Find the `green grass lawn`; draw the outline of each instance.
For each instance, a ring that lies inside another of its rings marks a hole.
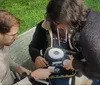
[[[20,23],[21,22],[19,34],[24,32],[25,31],[33,27],[40,21],[44,18],[45,10],[46,6],[48,2],[48,0],[0,0],[1,4],[0,2],[0,8],[8,10],[10,12],[20,19]]]
[[[20,19],[21,23],[19,34],[20,34],[29,29],[35,26],[36,26],[36,24],[44,18],[45,10],[46,6],[48,2],[48,0],[0,0],[0,8],[8,10],[10,12]],[[96,11],[100,10],[100,0],[85,0],[85,2],[88,6],[88,7],[93,9],[94,10],[98,10]]]
[[[98,11],[100,11],[100,0],[84,0],[87,6],[92,9]]]

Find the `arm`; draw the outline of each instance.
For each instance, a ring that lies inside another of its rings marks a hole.
[[[40,50],[44,48],[46,43],[46,30],[45,29],[41,27],[41,25],[43,21],[41,22],[37,25],[37,26],[34,34],[31,42],[29,46],[29,52],[31,57],[33,61],[34,63],[35,61],[36,57],[41,56],[40,51]]]
[[[30,76],[25,77],[24,79],[20,81],[13,85],[32,85],[32,82],[33,84],[36,79],[47,79],[51,73],[52,71],[53,73],[53,69],[48,69],[50,68],[46,69],[38,69],[32,72]]]
[[[100,72],[99,74],[100,70],[98,67],[97,67],[93,65],[86,62],[84,62],[77,60],[74,59],[73,61],[73,65],[72,65],[74,69],[80,70],[84,75],[91,79],[100,79]]]
[[[29,46],[29,52],[31,57],[33,61],[37,67],[47,67],[48,66],[48,62],[45,60],[46,59],[42,57],[40,53],[40,50],[42,50],[42,51],[46,48],[47,44],[47,39],[46,34],[48,31],[43,27],[42,26],[42,25],[44,21],[41,22],[37,25],[36,30],[33,36],[33,38]]]
[[[70,58],[70,62],[64,65],[64,68],[68,69],[66,70],[73,69],[78,70],[82,72],[85,76],[91,79],[99,79],[100,81],[100,70],[97,59],[95,62],[95,60],[93,61],[92,62],[90,57],[90,61],[84,61],[77,59],[76,59],[71,56],[69,56]],[[86,58],[86,60],[87,60],[87,59]],[[97,61],[97,62],[96,63],[96,61]]]
[[[12,60],[10,56],[10,67],[11,71],[20,73],[21,74],[25,72],[28,76],[30,74],[31,72],[31,71],[25,68],[18,64],[13,61],[13,58]]]
[[[86,76],[91,79],[100,79],[100,37],[99,33],[100,35],[99,31],[100,32],[98,28],[92,27],[91,26],[93,25],[90,25],[90,29],[84,30],[83,31],[81,34],[80,38],[80,42],[81,50],[81,56],[83,56],[86,61],[84,61],[84,62],[77,58],[74,58],[72,62],[72,67],[75,69],[82,71],[82,73]],[[80,55],[79,53],[77,56],[80,57],[79,55]],[[93,29],[94,28],[96,29]]]
[[[90,19],[90,21],[88,20],[86,24],[86,26],[84,26],[84,28],[81,33],[80,38],[80,44],[82,49],[81,53],[82,51],[82,56],[84,57],[86,61],[84,62],[77,60],[74,59],[73,63],[73,67],[76,69],[78,69],[82,71],[87,77],[95,79],[100,79],[100,18],[98,18],[98,15],[100,15],[100,13],[97,15],[93,14],[93,16],[88,16],[92,18],[88,18]]]
[[[20,65],[14,62],[14,61],[10,56],[10,67],[11,71],[16,72],[17,72],[17,69]]]

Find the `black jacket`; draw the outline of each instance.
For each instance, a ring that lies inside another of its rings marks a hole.
[[[73,56],[75,57],[73,61],[73,66],[76,70],[77,69],[81,70],[84,74],[85,75],[90,78],[95,79],[93,78],[98,79],[100,79],[100,35],[99,37],[100,33],[99,34],[100,30],[100,14],[99,12],[95,12],[91,11],[88,16],[87,21],[82,30],[79,34],[80,34],[80,36],[78,40],[74,38],[74,39],[72,42],[73,46],[77,45],[77,48],[81,48],[79,52],[75,55]],[[48,31],[41,27],[41,25],[43,21],[41,22],[37,25],[36,30],[33,36],[33,38],[29,46],[29,52],[33,61],[34,62],[37,56],[40,56],[40,50],[44,48],[45,49],[47,45],[47,41],[46,34]],[[81,61],[82,57],[84,57],[86,61],[84,62]],[[76,40],[77,40],[78,44],[75,44],[76,41],[73,41]]]
[[[80,38],[79,42],[80,40],[80,45],[82,49],[81,52],[82,52],[82,56],[84,57],[86,61],[84,62],[82,62],[78,60],[74,59],[73,63],[73,67],[76,69],[77,69],[81,70],[84,74],[85,75],[90,78],[95,79],[100,79],[100,12],[95,12],[91,11],[88,16],[87,21],[80,34]]]
[[[47,43],[46,33],[49,32],[43,28],[42,28],[41,24],[44,22],[42,21],[38,24],[37,24],[35,32],[33,35],[33,38],[29,46],[29,52],[31,57],[33,61],[34,62],[37,56],[41,56],[40,51],[41,49],[42,51],[45,47]]]
[[[33,35],[33,38],[29,46],[29,52],[31,57],[33,61],[34,62],[37,56],[42,56],[40,53],[40,49],[41,51],[42,49],[43,55],[45,51],[48,46],[51,46],[49,45],[50,41],[50,38],[49,40],[47,35],[49,34],[49,31],[42,27],[41,24],[44,22],[42,21],[38,24],[37,24],[35,32]],[[76,42],[77,38],[76,40],[77,37],[75,37],[79,34],[75,34],[77,35],[73,38],[72,42],[73,41],[71,44],[72,44],[74,48],[76,48],[76,46],[79,47],[77,43]],[[68,43],[67,42],[68,46],[67,44],[67,49],[72,51],[76,52],[76,49],[71,49],[70,48]],[[75,57],[77,57],[76,55]],[[77,42],[78,42],[78,41],[77,40]]]

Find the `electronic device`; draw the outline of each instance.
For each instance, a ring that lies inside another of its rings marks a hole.
[[[70,62],[69,55],[71,53],[67,54],[69,52],[67,50],[58,48],[53,48],[49,47],[49,49],[48,47],[44,54],[45,59],[48,61],[49,65],[49,66],[54,68],[54,73],[52,73],[51,77],[54,78],[70,76],[75,74],[75,70],[67,70],[62,66],[65,64],[69,63]]]

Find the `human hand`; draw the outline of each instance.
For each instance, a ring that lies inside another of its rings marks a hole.
[[[53,70],[49,68],[47,69],[38,69],[32,72],[31,75],[33,78],[38,79],[47,79],[53,71]]]
[[[92,85],[92,80],[86,79],[88,80],[84,80],[81,85]]]
[[[73,59],[74,59],[72,55],[69,56],[70,60],[68,62],[63,64],[64,66],[63,67],[67,70],[73,69],[72,65]]]
[[[48,62],[43,58],[44,57],[38,56],[35,61],[35,65],[38,67],[43,67],[41,68],[46,67],[48,66]]]
[[[33,71],[31,71],[21,66],[19,66],[18,65],[17,70],[20,74],[25,73],[28,75]]]

